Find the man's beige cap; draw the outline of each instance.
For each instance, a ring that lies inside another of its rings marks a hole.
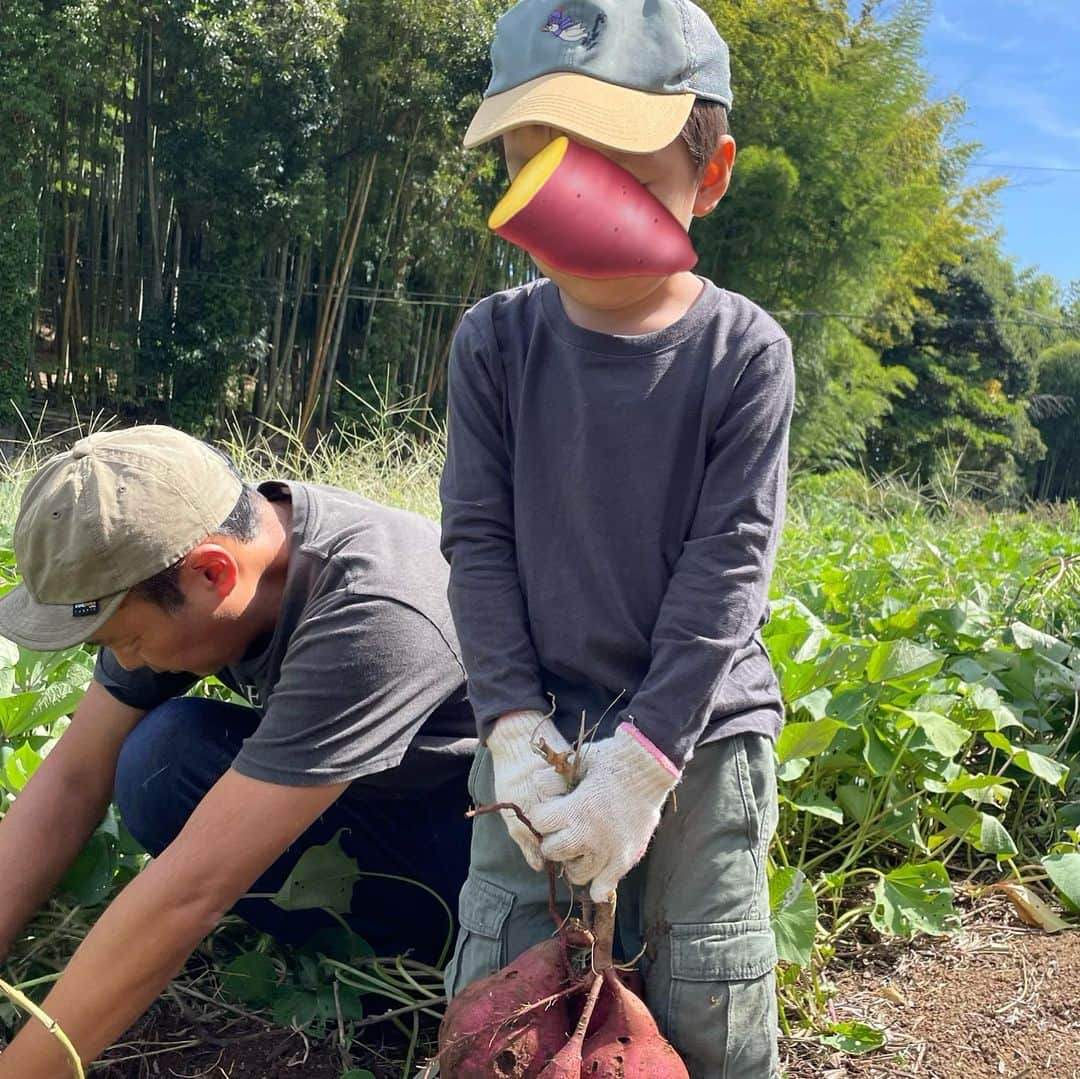
[[[15,556],[23,582],[0,598],[0,634],[28,648],[45,651],[64,649],[86,641],[114,614],[129,589],[174,564],[219,528],[235,507],[243,486],[224,455],[190,436],[166,426],[143,426],[90,435],[48,461],[34,476],[23,495],[14,533]]]

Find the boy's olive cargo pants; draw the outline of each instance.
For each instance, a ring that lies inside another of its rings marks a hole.
[[[776,821],[776,785],[772,742],[761,734],[741,734],[701,747],[686,768],[643,860],[619,886],[617,950],[631,961],[641,952],[647,1002],[661,1029],[681,1054],[693,1079],[770,1079],[777,1074],[777,1019],[773,969],[777,957],[769,917],[766,854]],[[461,932],[446,977],[451,996],[476,979],[489,974],[554,932],[548,909],[546,876],[530,870],[497,813],[474,819],[470,872],[459,902]],[[468,787],[477,806],[495,802],[491,755],[481,747],[472,769]]]

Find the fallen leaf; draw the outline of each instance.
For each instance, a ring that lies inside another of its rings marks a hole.
[[[1042,899],[1026,886],[1010,882],[1004,882],[993,887],[999,890],[1004,891],[1016,909],[1022,921],[1029,925],[1042,929],[1045,933],[1055,933],[1072,928],[1061,919]]]

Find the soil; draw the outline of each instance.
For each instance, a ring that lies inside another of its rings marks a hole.
[[[878,945],[859,949],[835,975],[836,994],[828,1006],[830,1020],[867,1022],[887,1032],[885,1048],[859,1057],[841,1054],[804,1039],[784,1039],[782,1050],[786,1079],[990,1079],[1080,1079],[1080,930],[1050,935],[1021,925],[1004,899],[985,902],[966,918],[962,932],[954,938],[924,939],[908,946]]]
[[[103,1058],[107,1065],[94,1072],[95,1079],[338,1079],[349,1069],[368,1069],[379,1079],[400,1079],[406,1054],[406,1043],[391,1030],[384,1032],[379,1027],[367,1031],[366,1044],[352,1045],[346,1058],[333,1038],[318,1043],[299,1032],[267,1025],[250,1016],[209,1028],[203,1023],[186,1021],[169,1002],[159,1002],[122,1044],[113,1047]],[[432,1047],[429,1038],[422,1037],[423,1050],[419,1059],[422,1064]]]
[[[886,1032],[884,1048],[859,1057],[839,1053],[806,1036],[782,1039],[781,1058],[786,1079],[1080,1079],[1080,930],[1051,934],[1024,927],[1005,898],[998,894],[967,909],[960,933],[950,938],[922,938],[911,943],[856,942],[838,956],[829,973],[836,990],[826,1006],[825,1022],[864,1022]],[[223,1002],[205,965],[195,961],[181,977],[94,1072],[97,1079],[339,1079],[348,1068],[367,1069],[379,1079],[399,1079],[403,1073],[405,1042],[389,1023],[374,1025],[343,1055],[334,1030],[319,1042]],[[433,1051],[434,1024],[423,1029],[418,1065]]]

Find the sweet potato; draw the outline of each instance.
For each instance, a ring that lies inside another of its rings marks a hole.
[[[651,1014],[642,1000],[625,986],[613,970],[607,970],[602,975],[604,982],[602,1020],[591,1029],[583,1048],[581,1073],[582,1079],[624,1079],[647,1076],[651,1079],[688,1079],[688,1071],[675,1050],[661,1035]]]
[[[567,1043],[572,1027],[565,994],[572,985],[562,941],[554,938],[530,948],[509,965],[490,976],[473,983],[452,1000],[439,1028],[440,1072],[451,1079],[534,1079]]]
[[[615,926],[615,896],[600,904],[583,903],[583,921],[561,916],[556,903],[554,866],[548,862],[549,908],[558,936],[533,947],[498,972],[467,987],[449,1005],[439,1030],[439,1065],[443,1079],[665,1079],[688,1079],[688,1072],[673,1047],[662,1036],[645,1004],[624,982],[637,975],[613,967],[612,950]],[[514,812],[531,828],[518,806],[502,803],[473,810],[472,815],[505,810]]]
[[[559,136],[526,164],[488,219],[491,230],[530,253],[544,265],[580,277],[595,279],[665,275],[692,268],[698,259],[685,228],[664,205],[629,172],[596,150]]]

